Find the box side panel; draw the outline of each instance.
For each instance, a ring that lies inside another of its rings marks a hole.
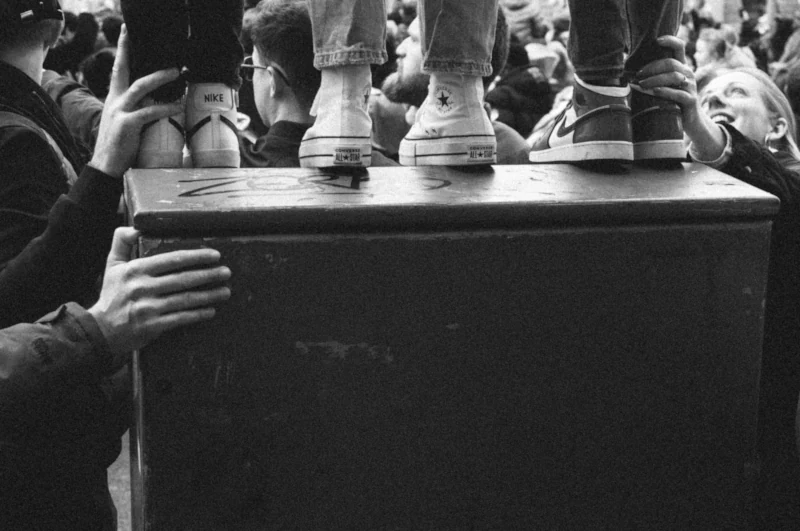
[[[762,223],[417,235],[226,238],[199,240],[147,240],[145,255],[204,244],[218,249],[233,272],[231,297],[211,323],[170,333],[143,351],[140,361],[148,481],[144,483],[150,529],[481,529],[588,528],[695,529],[746,527],[750,469],[755,443],[762,320],[770,224]]]

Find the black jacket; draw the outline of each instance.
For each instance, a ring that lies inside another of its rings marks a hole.
[[[795,429],[795,419],[800,391],[800,163],[784,153],[773,153],[744,136],[734,128],[726,125],[732,141],[732,155],[720,170],[778,197],[781,202],[780,210],[773,223],[767,284],[759,405],[759,450],[761,471],[757,487],[755,525],[756,529],[800,529],[800,464]]]
[[[0,62],[0,110],[20,114],[35,123],[57,143],[60,153],[56,153],[40,132],[18,124],[0,124],[0,328],[21,322],[31,322],[66,302],[89,303],[94,296],[96,280],[102,272],[113,232],[120,220],[116,214],[122,190],[122,182],[91,169],[84,170],[88,149],[77,142],[70,133],[59,107],[34,81],[16,68]],[[68,222],[70,234],[56,233],[64,229],[59,226],[50,226],[48,237],[38,243],[31,251],[20,256],[31,241],[43,234],[48,226],[48,218],[57,201],[70,190],[66,169],[69,165],[78,173],[85,172],[82,179],[57,207],[65,209],[64,216],[76,216]]]
[[[105,263],[113,232],[119,222],[117,211],[123,182],[83,164],[85,158],[70,134],[59,109],[46,93],[21,71],[0,62],[0,103],[5,111],[18,112],[49,133],[63,157],[57,153],[39,131],[17,124],[0,128],[0,329],[0,366],[0,529],[110,530],[116,527],[115,511],[109,494],[106,469],[119,454],[121,437],[130,420],[129,382],[124,378],[110,378],[108,348],[92,316],[75,304],[63,307],[38,324],[25,324],[70,301],[91,297]],[[68,188],[64,169],[67,163],[81,172],[72,188]]]

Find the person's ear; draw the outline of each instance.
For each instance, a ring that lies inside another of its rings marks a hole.
[[[268,67],[266,71],[269,75],[268,80],[268,86],[269,96],[274,99],[277,94],[278,94],[279,90],[277,77],[272,67]]]
[[[782,140],[787,135],[788,129],[788,123],[785,118],[779,117],[774,121],[772,125],[772,129],[766,134],[767,145],[774,141]]]
[[[273,98],[277,95],[281,95],[285,93],[285,91],[290,90],[290,88],[286,83],[282,76],[278,73],[274,67],[270,66],[267,69],[270,75],[270,94]]]

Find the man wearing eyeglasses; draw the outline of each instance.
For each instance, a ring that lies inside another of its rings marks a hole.
[[[287,2],[283,1],[266,0],[260,3],[255,14],[246,18],[243,30],[250,36],[254,46],[253,55],[245,59],[241,72],[245,82],[253,82],[255,102],[260,117],[270,128],[267,134],[253,142],[244,137],[240,137],[241,167],[300,167],[299,149],[304,133],[315,123],[310,111],[321,82],[321,73],[313,66],[314,55],[312,27],[308,9],[304,1]],[[373,151],[372,166],[388,166],[399,164]]]

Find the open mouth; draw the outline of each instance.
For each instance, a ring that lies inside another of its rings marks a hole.
[[[710,117],[714,123],[732,123],[735,119],[735,117],[729,114],[723,112],[713,113]]]

